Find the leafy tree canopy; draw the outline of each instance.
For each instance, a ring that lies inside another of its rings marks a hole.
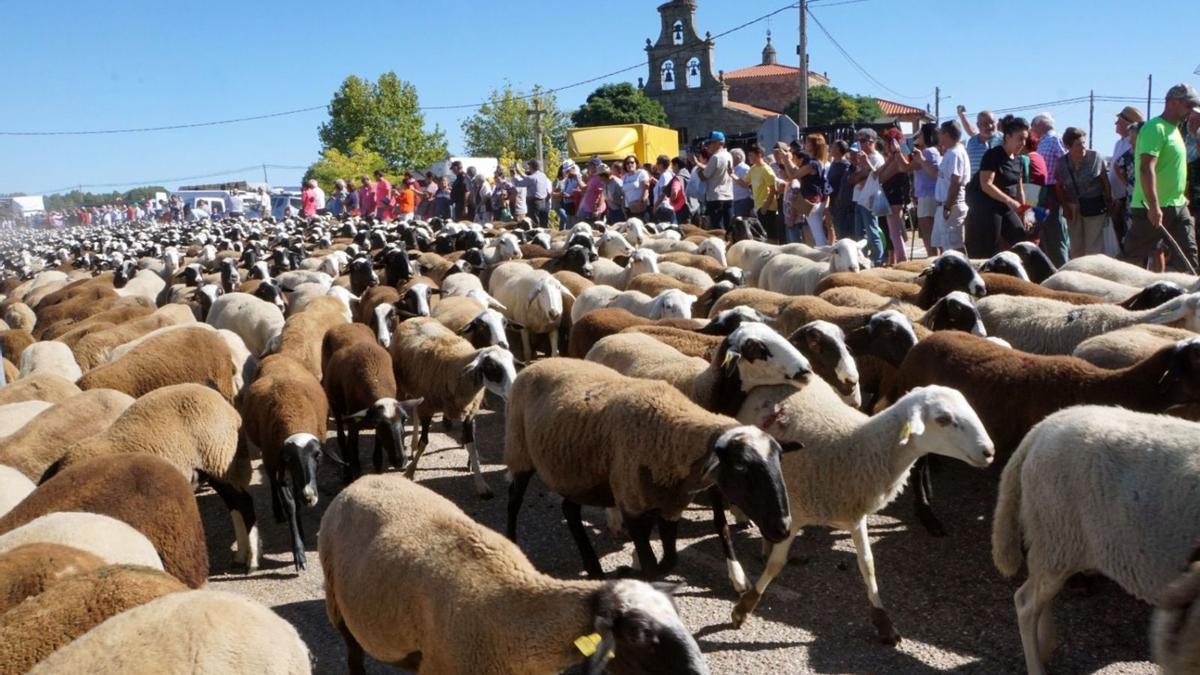
[[[335,181],[340,178],[347,181],[347,185],[357,185],[357,178],[364,174],[372,177],[376,170],[387,169],[387,164],[379,153],[365,148],[365,140],[361,137],[351,141],[348,154],[334,148],[329,148],[323,151],[320,159],[308,168],[303,178],[304,182],[314,178],[328,194],[335,189]]]
[[[824,126],[840,124],[860,124],[873,122],[883,117],[883,112],[874,98],[845,93],[831,86],[817,86],[809,89],[808,98],[808,117],[810,126]],[[796,120],[799,108],[798,99],[794,99],[785,109],[785,114]]]
[[[83,192],[77,189],[66,193],[48,195],[44,197],[45,209],[52,210],[74,209],[84,206],[100,206],[108,204],[141,202],[154,197],[156,192],[170,193],[168,189],[162,186],[145,186],[136,188],[123,192],[115,191],[104,193]]]
[[[571,115],[572,122],[578,127],[640,123],[667,127],[667,117],[665,111],[659,102],[646,96],[641,90],[628,82],[602,85],[589,95],[585,103]]]
[[[421,170],[447,155],[447,146],[444,134],[436,125],[432,131],[426,131],[424,115],[419,108],[419,100],[415,86],[390,71],[383,74],[373,83],[353,75],[346,78],[328,105],[330,119],[319,128],[319,135],[324,151],[332,149],[346,156],[355,154],[354,143],[361,139],[363,149],[377,153],[391,170]]]
[[[560,148],[565,144],[566,132],[570,125],[569,117],[558,109],[556,98],[551,94],[543,94],[537,86],[527,95],[506,83],[502,89],[493,90],[486,103],[473,115],[463,121],[462,126],[466,153],[471,156],[490,157],[499,157],[507,153],[523,159],[536,159],[536,137],[534,116],[528,113],[534,109],[534,97],[540,98],[540,104],[545,113],[542,117],[542,141],[549,157],[548,147]]]

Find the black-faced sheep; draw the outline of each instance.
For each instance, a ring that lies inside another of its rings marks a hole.
[[[1055,646],[1050,604],[1068,578],[1078,572],[1095,571],[1117,582],[1123,589],[1145,602],[1154,602],[1188,562],[1200,532],[1200,503],[1193,497],[1200,489],[1200,473],[1196,461],[1196,442],[1200,424],[1112,407],[1078,406],[1048,416],[1029,432],[1003,471],[993,524],[992,547],[994,564],[1004,576],[1014,576],[1025,561],[1029,576],[1013,597],[1028,672],[1035,674],[1045,673],[1043,663]]]
[[[882,509],[898,495],[915,460],[930,453],[956,458],[977,467],[987,467],[993,459],[994,447],[979,419],[964,397],[952,389],[934,386],[916,389],[873,418],[840,403],[836,393],[823,381],[815,379],[800,389],[789,387],[762,387],[751,392],[737,419],[753,424],[782,441],[803,442],[807,450],[783,456],[782,471],[786,482],[791,515],[790,530],[783,539],[775,539],[763,573],[752,588],[744,591],[733,611],[733,623],[740,626],[757,605],[770,582],[785,566],[792,541],[802,527],[816,525],[850,530],[871,606],[871,620],[882,640],[894,645],[900,638],[884,608],[877,585],[866,517]],[[731,573],[741,569],[731,566]]]
[[[900,299],[928,310],[940,298],[953,291],[963,291],[975,297],[981,297],[988,292],[983,280],[968,260],[960,254],[952,252],[940,255],[920,274],[920,285],[902,282],[893,282],[874,278],[870,275],[843,272],[830,275],[821,280],[815,289],[816,295],[836,286],[857,286],[885,296]]]
[[[323,384],[337,432],[339,443],[345,463],[344,480],[348,484],[361,475],[358,441],[360,429],[373,426],[376,430],[373,464],[377,473],[384,471],[384,450],[394,468],[402,468],[404,463],[404,425],[414,413],[417,401],[398,401],[396,370],[388,351],[367,336],[361,328],[349,324],[335,328],[328,332],[321,352],[328,355],[325,368],[328,373]]]
[[[698,646],[678,616],[669,595],[634,579],[610,582],[559,580],[540,573],[516,545],[476,522],[452,502],[431,491],[395,475],[363,477],[334,499],[322,520],[319,550],[324,574],[327,616],[346,642],[349,673],[364,673],[364,654],[402,667],[446,675],[555,673],[581,663],[587,673],[614,672],[642,675],[664,671],[708,675]],[[582,654],[573,645],[578,638],[596,634],[600,639]],[[517,610],[523,621],[495,621],[496,615]]]
[[[563,511],[589,577],[603,578],[603,571],[581,521],[581,505],[618,507],[634,542],[640,569],[650,575],[665,573],[676,564],[675,533],[680,515],[696,494],[715,485],[728,500],[748,515],[769,541],[779,541],[789,531],[786,490],[778,470],[782,448],[773,438],[752,427],[738,426],[736,420],[704,410],[666,382],[626,377],[602,365],[568,359],[550,359],[528,366],[517,379],[506,412],[505,462],[512,476],[509,493],[507,534],[515,542],[517,518],[528,483],[536,472],[550,489],[563,496]],[[663,541],[664,559],[657,561],[648,541],[656,521]],[[548,424],[544,412],[549,406],[571,420],[571,424]]]
[[[482,476],[475,436],[474,421],[486,390],[506,400],[516,374],[514,360],[511,353],[499,347],[477,349],[434,319],[413,319],[398,326],[390,350],[398,391],[418,404],[413,418],[414,430],[420,425],[420,435],[414,433],[413,456],[405,471],[410,480],[415,474],[418,462],[426,446],[433,415],[441,413],[446,420],[463,420],[463,441],[477,494],[488,499],[492,494]]]
[[[241,403],[242,435],[252,450],[261,453],[263,472],[267,479],[272,498],[273,513],[277,522],[288,522],[294,563],[298,571],[304,569],[306,564],[303,527],[299,512],[301,503],[314,506],[318,500],[316,477],[317,466],[323,454],[329,408],[322,385],[303,364],[287,355],[271,355],[261,363],[256,379],[244,392]]]

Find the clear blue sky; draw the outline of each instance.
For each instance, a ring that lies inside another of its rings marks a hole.
[[[324,104],[349,73],[372,78],[389,69],[415,84],[425,106],[477,103],[506,79],[523,89],[537,83],[551,88],[639,63],[645,38],[658,36],[657,1],[503,3],[471,2],[264,3],[139,1],[22,3],[0,0],[5,22],[0,59],[6,66],[0,131],[78,130],[155,126],[248,116]],[[838,41],[884,86],[917,99],[901,98],[861,75],[810,21],[811,69],[826,72],[838,88],[921,106],[931,102],[935,84],[950,98],[942,103],[943,116],[958,103],[971,110],[1017,106],[1086,95],[1091,87],[1103,94],[1145,98],[1147,73],[1154,73],[1154,115],[1167,86],[1182,80],[1200,86],[1200,51],[1187,3],[1147,0],[1130,3],[1116,0],[984,3],[941,0],[813,0],[813,11]],[[192,176],[263,164],[305,166],[318,156],[317,128],[326,113],[317,111],[286,117],[199,129],[121,135],[18,138],[0,136],[0,191],[40,192],[67,186],[118,183],[121,190],[158,179]],[[715,34],[787,4],[785,0],[699,0],[697,29]],[[730,70],[758,62],[767,24],[763,21],[717,41],[716,68]],[[797,9],[770,20],[781,62],[796,64]],[[1115,141],[1111,120],[1124,103],[1103,102],[1096,105],[1095,145],[1107,154]],[[426,119],[447,131],[452,152],[461,146],[460,120],[471,111],[430,111]],[[1050,108],[1060,125],[1087,126],[1087,102]],[[596,84],[559,93],[560,107],[574,109]],[[268,169],[273,184],[297,184],[303,169]],[[262,169],[225,175],[219,179],[262,179]],[[610,80],[635,82],[645,67]]]

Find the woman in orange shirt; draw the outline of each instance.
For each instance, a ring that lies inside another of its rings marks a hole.
[[[414,182],[410,177],[401,187],[397,201],[397,214],[396,219],[401,222],[408,222],[414,219],[417,202],[417,196],[414,186]]]

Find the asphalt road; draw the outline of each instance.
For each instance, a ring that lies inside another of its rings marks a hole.
[[[691,508],[679,530],[680,562],[671,580],[687,582],[676,600],[685,623],[692,628],[714,674],[789,673],[1007,673],[1025,670],[1011,597],[1019,582],[1002,578],[990,563],[990,519],[998,470],[981,471],[947,461],[935,476],[935,507],[952,533],[946,538],[932,538],[914,523],[907,493],[869,522],[878,578],[884,601],[903,641],[895,648],[878,643],[868,617],[869,606],[848,533],[811,528],[795,541],[789,566],[770,587],[755,613],[740,630],[730,626],[730,611],[735,598],[706,509]],[[346,673],[344,645],[325,616],[321,568],[315,547],[320,515],[341,486],[336,467],[325,465],[320,472],[321,503],[305,512],[309,569],[297,576],[292,564],[286,526],[272,522],[269,495],[258,479],[253,492],[263,535],[264,565],[252,575],[230,573],[232,530],[227,512],[215,494],[206,489],[199,497],[211,557],[211,588],[238,592],[267,604],[293,624],[312,651],[318,673]],[[1150,609],[1102,578],[1080,579],[1068,585],[1055,603],[1060,644],[1049,669],[1056,673],[1152,673],[1147,636]],[[502,459],[503,415],[485,413],[478,418],[478,434],[485,476],[498,497],[486,501],[475,498],[463,448],[446,433],[433,433],[416,480],[448,497],[483,524],[502,532],[507,498]],[[534,480],[520,518],[521,546],[538,569],[565,578],[582,576],[578,555],[561,518],[559,499]],[[602,510],[586,509],[593,541],[607,571],[631,563],[632,544],[608,535]],[[735,533],[739,555],[751,579],[761,572],[760,539],[752,529]],[[371,436],[363,438],[364,467],[370,467]],[[368,659],[370,673],[398,672]],[[501,621],[521,620],[517,617],[496,617]]]

